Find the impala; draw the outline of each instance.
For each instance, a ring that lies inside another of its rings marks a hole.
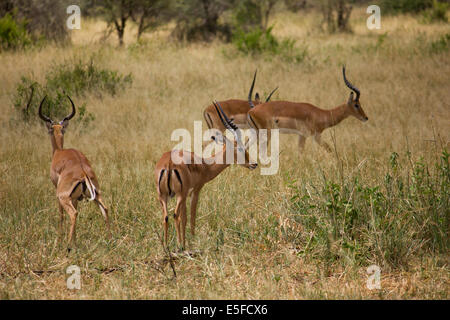
[[[248,128],[247,117],[247,113],[250,109],[250,107],[247,100],[229,99],[231,100],[220,101],[220,103],[226,113],[234,123],[238,127],[243,129]],[[204,111],[203,115],[209,129],[215,128],[223,132],[226,129],[215,110],[215,106],[211,103]],[[263,101],[261,101],[258,93],[256,93],[255,98],[252,102],[253,105],[258,105]],[[251,93],[255,84],[256,77],[257,71],[255,71],[253,81],[251,87]],[[265,101],[268,102],[273,94],[278,88],[275,88],[269,95]],[[252,96],[252,92],[247,99],[251,100]]]
[[[53,153],[50,171],[50,177],[52,182],[56,188],[56,195],[58,200],[60,215],[60,234],[63,235],[63,226],[64,216],[63,209],[69,215],[71,223],[70,231],[68,237],[68,248],[70,251],[70,246],[75,243],[76,235],[77,203],[85,197],[90,201],[95,201],[99,207],[104,218],[109,232],[109,225],[108,210],[102,200],[98,181],[90,163],[83,153],[74,149],[64,149],[63,145],[64,141],[64,134],[70,121],[74,116],[76,112],[75,106],[71,98],[67,95],[72,107],[72,112],[60,122],[55,122],[41,112],[46,97],[44,97],[39,106],[39,116],[46,124],[52,145]]]
[[[227,149],[232,147],[234,159],[242,158],[243,155],[245,160],[241,165],[249,169],[255,169],[258,164],[250,162],[247,145],[243,145],[239,129],[227,116],[221,106],[219,102],[214,102],[215,109],[224,127],[232,132],[235,138],[233,142],[220,133],[211,137],[216,143],[224,145],[222,150],[209,158],[198,158],[194,153],[181,150],[174,150],[164,153],[156,165],[155,170],[155,177],[158,196],[159,201],[162,207],[164,235],[164,242],[166,246],[168,242],[168,215],[167,202],[169,197],[176,197],[176,206],[174,216],[176,230],[178,237],[178,242],[181,248],[185,248],[185,229],[187,221],[186,212],[186,202],[188,197],[191,196],[190,212],[190,229],[193,237],[195,234],[195,226],[196,212],[199,195],[202,188],[206,183],[212,180],[216,177],[225,169],[230,165],[227,162]],[[180,161],[173,161],[176,156]]]
[[[279,129],[281,133],[291,133],[298,134],[299,138],[299,148],[301,152],[304,147],[307,136],[313,136],[316,142],[330,152],[332,150],[327,143],[321,140],[321,135],[324,130],[338,124],[349,116],[353,116],[365,123],[368,119],[361,106],[359,89],[350,83],[346,78],[345,67],[343,67],[343,78],[346,86],[352,90],[349,97],[348,101],[330,110],[325,110],[308,103],[297,103],[285,101],[279,101],[265,103],[255,106],[250,98],[248,102],[251,108],[247,115],[247,120],[250,126],[256,130],[263,129],[267,129],[267,140],[270,140],[270,129]],[[253,87],[248,94],[251,96]]]

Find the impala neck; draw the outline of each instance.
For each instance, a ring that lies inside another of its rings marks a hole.
[[[224,144],[224,148],[219,152],[212,157],[208,158],[207,157],[208,162],[204,164],[206,168],[205,173],[205,179],[206,177],[208,182],[209,181],[213,179],[217,176],[225,169],[230,165],[226,163],[226,147]],[[211,164],[208,164],[214,159],[222,159],[221,163],[216,163],[217,161]]]
[[[343,120],[347,118],[350,115],[348,106],[347,104],[343,104],[331,110],[328,110],[327,113],[326,118],[326,122],[325,126],[326,128],[334,126],[338,124]]]
[[[51,140],[53,152],[53,154],[58,150],[63,150],[64,138],[64,136],[62,135],[55,136],[53,133],[51,136]]]

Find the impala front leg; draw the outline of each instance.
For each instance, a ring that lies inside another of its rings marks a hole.
[[[326,142],[322,141],[321,136],[321,134],[316,134],[314,137],[315,141],[321,146],[326,149],[327,152],[331,153],[332,151],[332,150],[328,144]]]
[[[195,236],[195,228],[196,214],[197,206],[199,195],[201,189],[199,188],[200,189],[193,190],[191,200],[191,214],[190,219],[191,235],[194,236]]]
[[[306,140],[305,136],[299,135],[298,145],[299,149],[299,154],[301,155],[303,152]]]

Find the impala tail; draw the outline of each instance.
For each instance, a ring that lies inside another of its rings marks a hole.
[[[179,170],[167,166],[161,170],[159,174],[158,187],[159,193],[168,195],[172,197],[176,194],[181,192],[183,187],[181,176]]]
[[[89,201],[93,201],[96,197],[97,194],[95,185],[92,183],[91,179],[87,176],[85,176],[84,183],[87,189],[89,190],[90,196],[88,199]]]

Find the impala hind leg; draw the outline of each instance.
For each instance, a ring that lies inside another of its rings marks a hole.
[[[185,231],[187,219],[186,214],[186,197],[179,195],[181,196],[177,196],[177,202],[175,210],[175,215],[174,213],[176,231],[178,236],[178,242],[181,247],[181,251],[185,249]]]
[[[68,214],[69,215],[71,224],[69,233],[68,238],[68,250],[70,251],[72,245],[75,245],[76,241],[76,222],[77,216],[78,214],[76,209],[77,205],[77,200],[72,201],[72,198],[68,195],[61,195],[59,196],[58,196],[60,204],[62,207]]]
[[[164,240],[164,244],[167,248],[168,244],[168,222],[169,216],[168,218],[167,203],[167,196],[160,196],[159,199],[162,208],[163,216],[163,222]]]
[[[64,231],[64,210],[58,198],[58,204],[60,216],[59,223],[59,237],[61,241],[63,239]]]

